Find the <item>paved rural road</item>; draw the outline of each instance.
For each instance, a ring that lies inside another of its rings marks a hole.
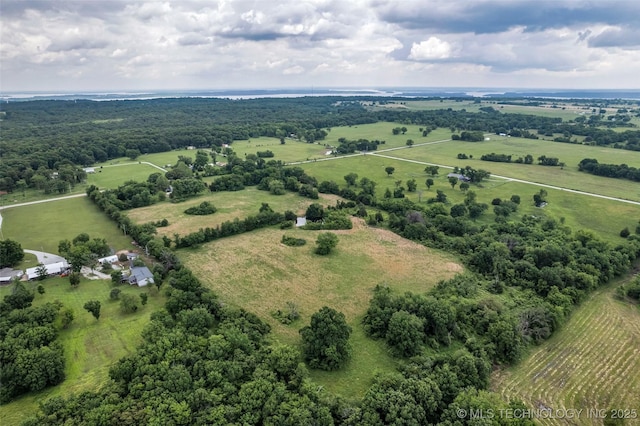
[[[24,252],[36,255],[38,262],[45,264],[51,264],[59,262],[66,262],[66,259],[58,255],[41,251],[39,251],[24,249]]]

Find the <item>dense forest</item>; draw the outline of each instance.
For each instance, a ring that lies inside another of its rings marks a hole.
[[[419,125],[429,129],[442,127],[462,131],[458,136],[464,140],[479,140],[482,132],[504,133],[515,136],[536,137],[532,130],[543,135],[564,134],[558,141],[575,143],[574,135],[586,137],[585,142],[636,150],[640,149],[640,131],[631,129],[619,132],[601,127],[603,123],[613,122],[597,114],[586,120],[583,116],[568,124],[560,119],[532,115],[503,113],[491,107],[485,107],[478,113],[449,109],[428,111],[370,108],[366,104],[390,102],[393,98],[360,98],[356,101],[341,97],[308,97],[284,99],[256,99],[242,100],[186,98],[104,102],[86,101],[45,101],[15,102],[0,105],[0,190],[11,191],[37,187],[46,192],[64,192],[85,178],[79,167],[126,156],[134,159],[141,154],[167,151],[188,146],[211,149],[240,140],[261,136],[281,138],[292,136],[306,142],[322,141],[331,127],[386,121]],[[349,144],[344,144],[345,153],[349,151]],[[368,149],[375,149],[375,140]],[[55,172],[60,179],[51,179]]]

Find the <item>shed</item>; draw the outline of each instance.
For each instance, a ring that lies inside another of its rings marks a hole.
[[[305,225],[306,225],[306,217],[297,217],[296,222],[296,227],[301,227]]]

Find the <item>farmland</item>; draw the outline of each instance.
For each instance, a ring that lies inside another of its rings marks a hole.
[[[494,373],[493,388],[505,398],[520,398],[530,407],[548,407],[554,409],[637,409],[640,392],[640,360],[638,356],[640,337],[640,310],[634,305],[618,300],[614,296],[615,288],[611,285],[595,293],[574,312],[572,317],[556,335],[539,346],[532,349],[525,360],[513,367]],[[601,424],[601,418],[588,418],[585,413],[579,420],[578,424]],[[557,424],[550,420],[540,420],[541,424]],[[629,424],[634,424],[636,420],[629,420]]]
[[[248,179],[258,167],[284,181],[281,167],[274,163],[258,166],[245,160],[249,154],[270,149],[278,161],[301,168],[318,182],[335,181],[341,189],[348,186],[343,176],[352,173],[375,182],[376,199],[415,178],[418,190],[404,193],[413,210],[402,210],[400,200],[388,199],[391,209],[381,205],[381,224],[367,225],[378,210],[367,204],[363,219],[352,217],[353,230],[333,230],[340,242],[328,257],[313,253],[318,231],[269,227],[219,236],[211,241],[176,250],[176,236],[255,215],[264,202],[277,212],[292,211],[301,216],[312,201],[334,207],[341,197],[321,193],[317,201],[289,192],[278,196],[251,186],[235,192],[207,192],[177,204],[166,201],[124,212],[136,225],[167,219],[169,225],[149,232],[149,247],[168,248],[222,302],[221,306],[243,308],[272,326],[267,341],[301,349],[299,329],[309,324],[312,315],[325,305],[343,313],[353,332],[349,340],[354,349],[350,363],[336,371],[310,370],[311,382],[358,405],[379,373],[394,373],[408,364],[390,343],[387,329],[374,340],[363,324],[376,285],[390,288],[397,296],[410,292],[430,298],[437,283],[467,271],[482,277],[475,285],[478,297],[463,301],[470,310],[458,315],[475,315],[476,306],[499,314],[502,326],[518,325],[523,302],[560,308],[560,303],[569,298],[571,305],[590,290],[566,283],[579,274],[588,287],[601,269],[580,269],[590,250],[607,268],[615,246],[628,243],[619,233],[625,227],[633,234],[639,221],[640,183],[594,176],[577,171],[577,163],[586,156],[602,162],[640,167],[640,152],[604,147],[488,135],[489,139],[475,143],[449,140],[458,130],[444,124],[422,137],[423,124],[410,120],[395,122],[326,126],[327,137],[318,143],[304,143],[309,128],[299,127],[301,138],[257,136],[230,143],[237,157],[218,154],[217,162],[235,162],[218,172]],[[566,321],[560,314],[561,329],[547,341],[528,348],[519,364],[502,368],[492,376],[492,387],[504,400],[521,399],[531,408],[541,404],[556,408],[609,407],[617,400],[630,407],[638,403],[639,383],[633,372],[637,369],[638,307],[614,299],[611,285],[597,290]],[[125,315],[107,298],[110,282],[85,280],[73,291],[66,279],[45,280],[46,294],[36,296],[36,304],[57,298],[75,310],[76,320],[60,337],[67,359],[67,379],[62,385],[25,396],[0,408],[0,415],[14,422],[25,417],[41,398],[98,388],[106,382],[108,368],[115,360],[134,351],[152,311],[160,308],[166,299],[154,289],[126,288],[127,293],[149,292],[150,304],[134,315]],[[131,240],[85,197],[3,210],[3,236],[21,242],[22,247],[57,252],[58,242],[83,232],[106,239],[113,249],[131,248]],[[156,137],[173,150],[141,155],[134,161],[121,156],[96,165],[86,182],[75,186],[76,193],[92,184],[104,189],[114,188],[130,180],[144,181],[182,156],[195,157],[197,152],[157,133]],[[478,340],[488,364],[505,365],[512,361],[499,360],[495,342],[471,325],[464,329],[452,328],[444,340],[425,336],[421,353],[430,357],[471,355],[471,341]],[[460,220],[450,212],[452,206],[464,204],[468,191],[446,177],[452,168],[468,166],[492,172],[489,178],[469,188],[489,209],[477,219],[465,214]],[[440,108],[473,111],[493,103],[445,100],[409,102],[367,108],[422,111]],[[526,155],[557,157],[566,165],[558,167],[480,161],[481,155],[493,152],[518,157]],[[328,148],[338,146],[340,138],[386,141],[375,151],[342,156],[327,155]],[[504,105],[500,110],[570,118],[581,113],[575,110]],[[522,197],[516,212],[499,218],[491,206],[515,195]],[[93,297],[103,301],[103,317],[97,323],[81,306]],[[207,216],[188,216],[183,210],[209,200],[218,210]],[[291,324],[282,324],[273,313],[294,306],[301,316]],[[437,302],[457,311],[462,294],[446,294]],[[425,184],[427,164],[442,165],[429,190]],[[306,245],[292,248],[281,243],[282,235],[306,239]],[[448,202],[435,205],[443,211],[430,216],[436,191],[444,191]],[[532,196],[547,184],[546,206],[535,207]],[[535,280],[515,282],[514,277],[529,265]],[[636,202],[630,203],[569,192],[567,188]],[[211,127],[198,140],[230,136]],[[428,324],[409,303],[402,313]],[[609,246],[590,241],[591,233],[608,242]],[[248,125],[241,134],[262,134]],[[36,190],[30,187],[21,199],[31,199]],[[35,259],[29,256],[20,266],[33,266]],[[226,336],[215,324],[208,332]],[[123,120],[105,121],[104,125],[119,126]],[[357,205],[343,210],[350,215],[362,206]],[[532,258],[548,250],[550,259]],[[393,135],[392,130],[405,126],[405,132]],[[492,254],[504,248],[503,260]],[[21,201],[19,192],[10,195],[11,200]],[[604,343],[616,350],[599,351]],[[577,230],[587,230],[571,243]],[[202,177],[207,184],[218,176]],[[357,191],[363,189],[359,183],[349,187]],[[266,134],[284,134],[280,128]],[[0,288],[0,297],[11,290]],[[472,158],[458,159],[460,152]],[[548,292],[557,298],[547,302]],[[188,140],[177,133],[175,140]]]
[[[381,344],[365,337],[360,320],[366,309],[373,287],[379,284],[388,286],[400,292],[408,291],[419,292],[429,290],[440,280],[449,278],[463,269],[453,257],[405,240],[386,230],[366,227],[361,220],[355,220],[354,230],[335,231],[340,240],[336,252],[325,258],[312,254],[317,231],[289,230],[285,231],[263,230],[206,244],[200,249],[182,251],[181,256],[186,264],[213,290],[227,302],[250,310],[272,325],[274,336],[283,343],[299,345],[298,329],[309,321],[309,316],[326,304],[344,313],[348,322],[354,330],[353,345],[358,348],[347,370],[333,373],[314,373],[314,378],[328,389],[352,398],[361,396],[369,385],[376,370],[389,371],[395,363]],[[286,309],[286,302],[294,302],[301,314],[301,319],[288,326],[281,324],[270,316],[273,311]],[[283,234],[308,240],[306,246],[292,248],[279,243]]]

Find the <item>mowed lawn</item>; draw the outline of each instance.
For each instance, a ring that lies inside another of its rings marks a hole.
[[[105,238],[110,247],[116,250],[132,248],[130,238],[124,235],[110,219],[102,212],[86,197],[80,197],[12,208],[2,211],[3,220],[2,225],[2,231],[5,238],[17,241],[22,245],[23,249],[40,250],[57,254],[59,241],[65,239],[71,240],[80,233],[87,233],[93,238]]]
[[[611,285],[596,292],[573,313],[571,318],[556,335],[538,347],[534,347],[526,358],[514,367],[495,372],[492,377],[492,388],[506,399],[515,398],[521,399],[529,408],[549,407],[555,410],[570,409],[585,409],[584,413],[574,424],[602,424],[602,419],[587,418],[586,411],[590,409],[640,409],[640,309],[635,305],[614,299],[615,287]],[[558,424],[556,420],[542,419],[539,424]],[[637,418],[624,424],[637,424]]]
[[[398,292],[425,292],[441,280],[449,278],[462,271],[462,267],[455,258],[404,239],[389,231],[368,227],[361,219],[354,219],[354,228],[350,230],[334,231],[339,237],[339,242],[334,252],[327,256],[320,256],[313,253],[318,231],[264,229],[208,243],[197,249],[179,250],[179,256],[192,271],[226,303],[242,307],[258,315],[272,325],[275,338],[283,343],[299,345],[298,330],[309,323],[311,315],[326,305],[344,313],[354,331],[352,341],[354,348],[353,359],[344,371],[329,373],[313,372],[313,378],[328,389],[348,397],[360,397],[367,388],[376,370],[391,371],[396,362],[388,353],[383,343],[366,338],[360,323],[376,285],[388,285]],[[302,318],[291,325],[283,325],[273,318],[271,313],[279,309],[286,310],[287,302],[293,302],[298,308]],[[307,245],[300,247],[287,247],[280,242],[283,235],[307,239]]]
[[[124,285],[119,286],[123,293],[134,294],[137,298],[140,293],[149,293],[147,306],[139,306],[137,313],[125,314],[121,312],[119,302],[109,300],[109,293],[112,287],[110,280],[90,280],[83,278],[77,289],[72,289],[67,278],[50,278],[41,282],[37,281],[24,284],[33,291],[41,283],[45,288],[45,295],[36,294],[33,305],[37,306],[44,303],[59,300],[67,307],[73,309],[75,318],[68,329],[60,331],[58,339],[64,346],[65,358],[65,381],[57,386],[23,396],[10,403],[0,406],[0,422],[4,425],[15,425],[36,412],[39,403],[53,396],[66,397],[73,393],[98,389],[108,381],[108,369],[119,359],[134,352],[142,341],[141,334],[143,328],[149,321],[151,313],[161,308],[164,304],[165,298],[159,294],[155,288],[141,288]],[[101,302],[101,315],[98,321],[82,307],[88,300],[97,300]],[[10,293],[12,286],[1,286],[0,297]]]
[[[303,197],[291,192],[277,196],[267,191],[261,191],[252,186],[240,191],[228,192],[209,192],[196,198],[180,203],[164,202],[128,211],[128,216],[138,224],[160,220],[166,218],[170,226],[157,228],[158,235],[166,235],[172,237],[176,232],[182,236],[206,227],[214,227],[226,221],[232,221],[236,218],[242,219],[251,215],[257,215],[262,203],[268,203],[272,210],[283,213],[287,209],[303,216],[307,208],[312,203],[317,202],[323,205],[334,205],[338,198],[335,196],[322,194],[320,198],[316,200]],[[184,211],[190,207],[196,206],[205,201],[212,203],[217,209],[216,213],[202,216],[185,214]]]

